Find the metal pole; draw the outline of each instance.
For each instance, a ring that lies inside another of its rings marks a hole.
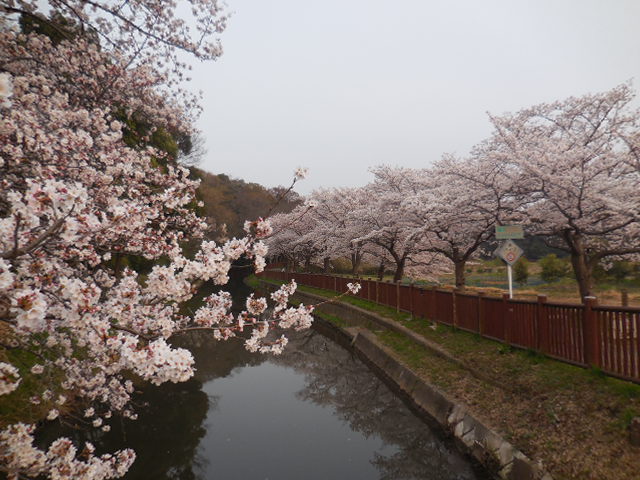
[[[509,285],[509,298],[511,299],[513,298],[513,294],[512,275],[512,269],[510,264],[507,264],[508,281]]]

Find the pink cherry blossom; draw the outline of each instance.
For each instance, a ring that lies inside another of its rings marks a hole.
[[[95,2],[50,0],[49,7],[75,21],[75,34],[59,42],[34,32],[26,34],[0,26],[0,254],[0,318],[8,327],[18,346],[39,356],[30,374],[56,373],[45,380],[59,383],[54,391],[44,380],[30,401],[35,404],[63,404],[70,399],[86,408],[84,415],[93,427],[108,431],[105,421],[114,413],[134,420],[137,416],[130,403],[133,385],[125,373],[156,384],[185,381],[193,375],[194,358],[188,350],[172,347],[168,338],[191,329],[206,330],[216,338],[225,339],[242,334],[250,350],[279,353],[286,343],[277,331],[280,326],[307,327],[312,323],[309,308],[285,309],[294,286],[280,291],[273,316],[259,321],[249,315],[265,316],[266,299],[249,299],[245,314],[233,317],[230,294],[220,293],[211,296],[188,318],[181,313],[181,304],[192,298],[202,283],[226,284],[232,263],[242,257],[252,260],[257,272],[263,270],[268,249],[264,241],[273,231],[269,218],[248,221],[247,237],[220,243],[202,240],[208,224],[194,212],[198,182],[168,154],[147,144],[152,133],[161,129],[175,135],[192,135],[197,103],[177,87],[183,68],[176,52],[187,51],[202,59],[213,59],[221,53],[217,38],[227,20],[216,0],[190,0],[197,27],[193,37],[187,31],[172,2],[145,0],[129,3],[101,0]],[[128,450],[97,458],[86,445],[83,456],[69,439],[57,439],[44,451],[34,447],[31,427],[17,423],[0,432],[0,460],[10,477],[20,475],[93,480],[123,476],[136,455]],[[0,362],[0,394],[9,394],[23,385],[15,366]],[[2,3],[7,14],[37,15],[38,2],[9,0]],[[144,277],[126,266],[126,259],[139,257],[156,263]],[[130,123],[150,126],[133,145],[125,139]],[[186,256],[181,248],[187,240],[201,245],[194,255]],[[56,409],[49,409],[50,420],[61,413]]]

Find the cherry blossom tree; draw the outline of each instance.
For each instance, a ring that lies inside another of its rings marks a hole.
[[[311,260],[323,260],[325,271],[329,270],[327,265],[331,258],[348,258],[352,265],[352,274],[358,274],[363,257],[367,254],[366,245],[357,238],[367,233],[362,223],[354,222],[351,213],[364,201],[362,189],[352,188],[334,188],[314,191],[304,204],[287,214],[274,216],[272,220],[276,233],[267,241],[272,253],[276,252],[294,263],[305,261],[305,268],[309,269]]]
[[[295,208],[292,212],[273,215],[270,219],[274,232],[267,241],[271,256],[285,258],[289,268],[294,269],[300,262],[304,262],[305,269],[309,269],[312,261],[323,253],[323,247],[314,234],[316,225],[315,220],[309,212],[309,205],[303,205]]]
[[[365,229],[365,224],[356,220],[351,213],[366,201],[365,192],[362,188],[336,188],[334,189],[324,189],[313,192],[310,202],[314,202],[313,216],[316,221],[316,227],[314,233],[317,239],[325,245],[325,258],[347,257],[351,262],[351,274],[356,275],[360,273],[360,267],[364,257],[368,254],[368,244],[358,239],[367,233]]]
[[[640,253],[640,172],[634,164],[639,145],[639,113],[630,105],[634,95],[630,85],[624,84],[607,92],[577,97],[525,109],[515,114],[491,117],[495,130],[492,137],[480,148],[488,161],[501,166],[502,170],[513,181],[514,193],[520,197],[522,213],[526,214],[527,228],[530,233],[546,237],[553,245],[569,252],[581,296],[593,296],[593,269],[600,262],[608,259]]]
[[[355,241],[376,245],[383,261],[390,258],[395,265],[394,282],[400,281],[403,277],[406,267],[412,267],[414,274],[418,267],[424,276],[436,277],[443,267],[440,255],[429,252],[429,245],[419,222],[416,218],[404,214],[402,208],[405,198],[417,194],[421,187],[422,172],[418,170],[396,167],[381,166],[371,170],[375,176],[375,181],[366,187],[365,195],[369,199],[351,214],[353,221],[360,224],[359,228],[367,232]]]
[[[422,173],[420,187],[403,201],[402,210],[407,217],[413,219],[424,236],[427,250],[444,256],[454,264],[455,282],[457,288],[463,288],[465,284],[465,267],[468,260],[477,252],[481,245],[493,236],[494,228],[500,213],[504,192],[498,188],[493,173],[484,168],[484,164],[472,158],[461,161],[447,154],[435,167]]]
[[[1,0],[0,7],[6,14],[18,14],[31,23],[42,26],[59,39],[75,40],[78,32],[100,44],[102,50],[122,56],[128,64],[146,64],[159,74],[165,74],[168,66],[179,77],[172,80],[179,81],[184,64],[177,59],[180,51],[186,52],[202,60],[211,60],[221,56],[222,50],[218,35],[224,30],[228,18],[218,0],[185,0],[186,8],[179,8],[178,3],[159,0],[140,0],[133,2],[123,2],[115,0],[47,0],[46,5],[47,11],[41,11],[43,3],[35,0]]]
[[[9,17],[0,23],[0,326],[1,330],[0,395],[17,394],[29,376],[40,380],[30,402],[48,406],[47,420],[57,419],[67,404],[85,405],[83,416],[87,426],[107,431],[114,415],[136,418],[130,402],[133,390],[132,375],[155,384],[184,381],[193,374],[193,357],[189,351],[171,346],[168,338],[182,331],[207,330],[216,340],[242,336],[249,351],[279,353],[288,341],[275,329],[309,327],[312,307],[287,307],[287,300],[296,288],[294,281],[271,295],[273,314],[266,318],[267,299],[249,297],[244,311],[235,316],[230,313],[231,299],[227,292],[210,295],[191,318],[180,314],[180,305],[194,295],[200,283],[226,284],[231,263],[243,256],[251,260],[257,272],[264,268],[267,248],[263,241],[273,231],[267,219],[245,223],[246,237],[221,244],[204,240],[195,255],[186,257],[181,247],[184,240],[201,237],[207,224],[194,213],[196,182],[189,179],[189,171],[173,162],[165,151],[150,146],[149,136],[132,145],[123,139],[132,118],[145,118],[156,128],[189,133],[190,127],[189,105],[167,97],[163,89],[171,85],[167,71],[154,69],[154,48],[190,50],[201,58],[213,58],[220,52],[203,38],[189,44],[184,25],[174,18],[175,5],[159,1],[115,2],[51,0],[50,6],[75,20],[74,32],[58,24],[62,39],[53,39],[36,31],[21,33]],[[0,467],[11,479],[44,476],[53,478],[102,479],[122,477],[136,456],[130,449],[97,457],[91,444],[80,447],[67,438],[56,439],[45,451],[34,446],[34,425],[17,423],[0,431]],[[223,23],[214,0],[192,1],[195,12],[213,14],[198,25],[202,35],[217,32]],[[47,19],[37,12],[37,2],[7,0],[0,3],[3,11]],[[144,277],[117,260],[126,256],[146,258],[155,264]],[[10,364],[13,351],[21,351],[33,361],[31,368]],[[46,24],[56,28],[51,16]]]

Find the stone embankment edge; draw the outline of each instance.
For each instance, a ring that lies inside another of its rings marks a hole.
[[[375,335],[364,328],[352,327],[339,329],[351,338],[351,344],[355,351],[382,374],[399,390],[406,395],[417,409],[425,413],[439,424],[447,434],[451,434],[460,447],[483,465],[492,474],[498,478],[508,480],[553,480],[551,475],[545,470],[541,463],[533,461],[474,416],[467,406],[450,398],[436,387],[428,383],[396,358],[389,349],[380,343]],[[470,369],[439,346],[401,325],[391,320],[355,306],[339,302],[320,305],[317,310],[356,324],[374,324],[406,335],[437,355],[468,370]],[[326,301],[325,297],[298,291],[291,299],[297,302],[316,304]],[[280,286],[261,279],[262,283],[270,289]]]

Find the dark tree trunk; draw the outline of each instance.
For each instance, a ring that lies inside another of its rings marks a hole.
[[[310,272],[311,268],[311,262],[312,258],[310,255],[305,257],[304,271],[306,272]]]
[[[330,273],[330,257],[325,257],[323,260],[323,272],[326,274]]]
[[[381,260],[379,266],[377,275],[378,281],[382,281],[384,277],[385,265],[384,260]]]
[[[593,285],[593,268],[596,261],[590,261],[585,247],[583,238],[579,234],[566,230],[563,236],[570,249],[571,257],[571,261],[575,277],[578,284],[580,294],[582,301],[587,296],[594,296]]]
[[[352,265],[351,274],[353,275],[357,275],[360,273],[360,269],[362,257],[363,256],[359,253],[352,253],[351,256],[351,261]]]
[[[579,287],[580,295],[582,300],[587,296],[594,296],[592,271],[592,267],[587,258],[586,254],[574,254],[572,251],[571,257],[571,261],[573,268],[575,277]]]
[[[298,260],[294,257],[290,259],[289,259],[287,263],[288,264],[287,269],[287,270],[291,272],[295,272],[298,271]]]
[[[122,275],[121,276],[122,270],[122,254],[118,253],[114,253],[114,276],[119,279]]]
[[[399,261],[396,261],[396,271],[395,271],[393,280],[394,282],[398,282],[402,280],[404,273],[404,269],[406,260],[406,256],[402,256]]]
[[[466,280],[466,276],[465,272],[466,262],[465,260],[454,261],[455,271],[455,287],[461,289],[465,288]]]

